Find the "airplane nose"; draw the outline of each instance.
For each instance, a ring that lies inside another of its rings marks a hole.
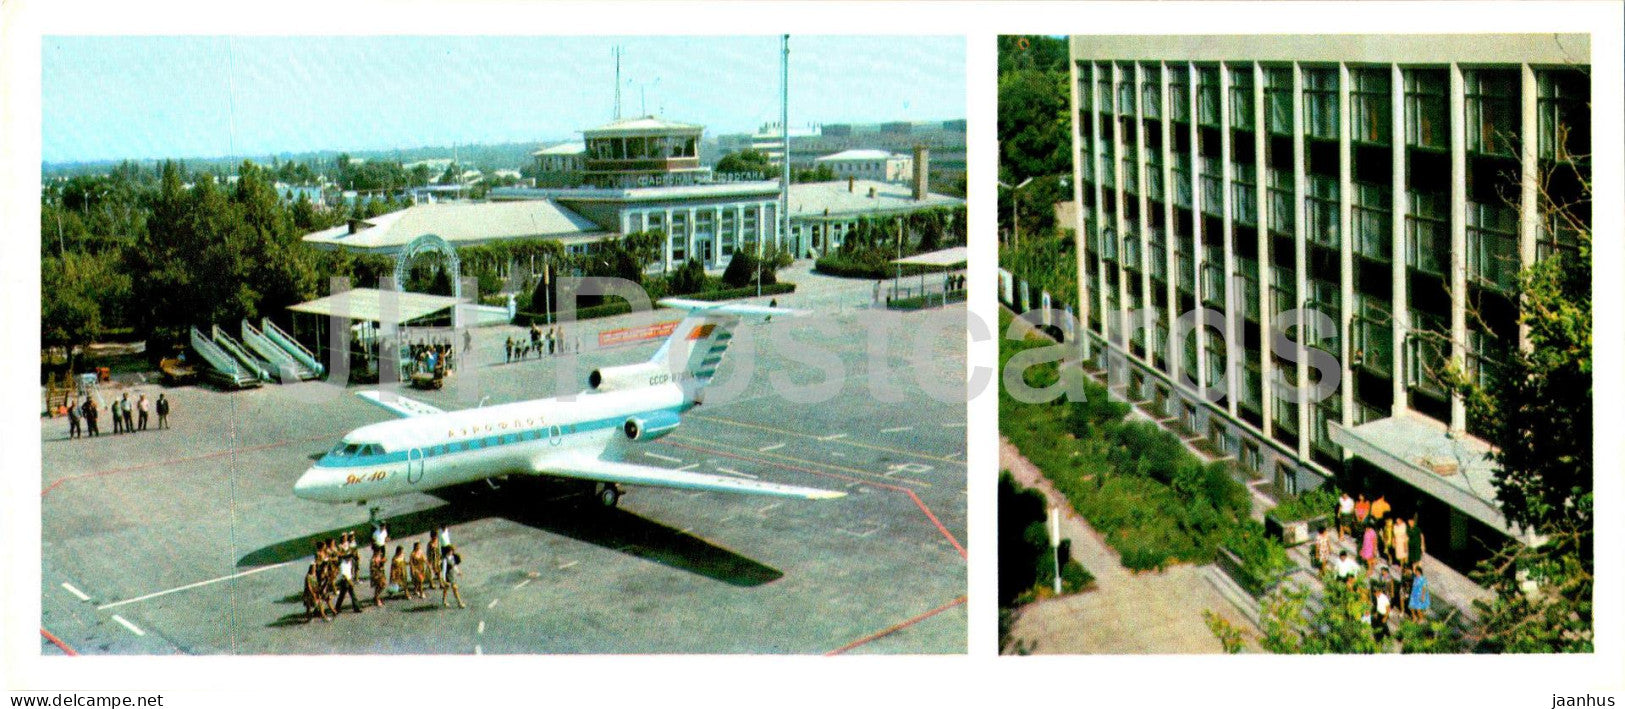
[[[317,499],[316,493],[320,485],[319,479],[321,475],[318,469],[312,468],[304,472],[296,482],[293,488],[294,496],[304,499]]]

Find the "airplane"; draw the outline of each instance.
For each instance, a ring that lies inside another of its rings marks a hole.
[[[352,430],[298,478],[292,491],[299,498],[332,503],[356,503],[473,482],[515,473],[580,480],[593,486],[593,494],[604,507],[616,506],[626,484],[812,499],[844,497],[843,492],[635,464],[623,461],[627,454],[674,431],[681,423],[681,415],[702,402],[702,392],[712,380],[741,319],[796,314],[785,308],[667,298],[658,303],[687,313],[655,354],[645,362],[596,369],[588,376],[588,389],[569,402],[556,397],[452,411],[391,393],[364,391],[356,394],[400,417]],[[376,522],[378,508],[370,510]]]

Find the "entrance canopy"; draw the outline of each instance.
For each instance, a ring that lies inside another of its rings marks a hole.
[[[358,288],[292,306],[291,311],[322,316],[335,316],[352,320],[378,323],[382,325],[398,325],[412,322],[454,307],[460,301],[453,297],[410,292],[383,291],[370,288]]]
[[[962,267],[968,262],[968,247],[954,247],[893,260],[891,263],[905,265],[917,265],[944,268]]]
[[[1496,464],[1490,457],[1495,449],[1485,441],[1463,433],[1450,434],[1443,424],[1420,415],[1403,414],[1352,427],[1329,423],[1330,435],[1333,442],[1423,492],[1515,539],[1529,543],[1533,539],[1517,533],[1500,511],[1493,482]]]

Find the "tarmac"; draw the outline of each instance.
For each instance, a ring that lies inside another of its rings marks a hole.
[[[897,315],[871,306],[872,282],[823,278],[803,271],[788,274],[804,286],[778,303],[816,312],[743,328],[708,398],[669,436],[640,446],[629,462],[846,491],[844,498],[816,501],[632,487],[614,510],[585,504],[573,486],[525,476],[378,501],[396,544],[424,541],[433,526],[446,523],[464,560],[460,587],[468,609],[443,609],[437,594],[306,625],[298,593],[314,542],[354,529],[366,540],[366,508],[298,500],[290,491],[296,478],[348,430],[390,416],[352,394],[375,387],[310,382],[231,392],[201,386],[132,388],[172,399],[171,430],[68,441],[62,419],[42,419],[42,654],[64,654],[933,653],[966,652],[966,405],[962,391],[965,367],[964,306]],[[579,391],[592,367],[646,360],[659,340],[580,354],[503,363],[503,340],[525,330],[507,326],[475,330],[475,348],[443,390],[400,392],[448,410]],[[598,331],[677,319],[674,311],[654,311],[569,325],[591,347]],[[574,364],[573,386],[560,388],[558,370]]]

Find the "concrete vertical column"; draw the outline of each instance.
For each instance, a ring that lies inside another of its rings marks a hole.
[[[1226,384],[1226,409],[1232,418],[1236,418],[1240,390],[1242,341],[1239,335],[1240,307],[1242,302],[1239,294],[1235,292],[1234,275],[1236,271],[1233,239],[1234,211],[1232,188],[1234,178],[1232,162],[1232,133],[1230,95],[1230,65],[1221,62],[1218,66],[1219,85],[1220,163],[1221,175],[1220,188],[1223,262],[1222,277],[1225,295],[1223,306],[1225,326],[1225,349],[1224,380]]]
[[[720,264],[723,257],[722,250],[722,245],[724,241],[722,214],[723,208],[719,205],[713,208],[713,233],[712,237],[713,243],[713,264]],[[729,234],[727,240],[730,244],[734,243],[731,234]]]
[[[1303,113],[1303,67],[1295,62],[1293,70],[1292,105],[1293,126],[1292,130],[1294,182],[1293,206],[1294,212],[1295,284],[1295,306],[1301,310],[1307,301],[1307,240],[1305,200],[1307,189],[1306,156]],[[1311,459],[1310,442],[1312,435],[1308,396],[1309,391],[1307,358],[1300,347],[1296,368],[1298,418],[1298,456],[1301,463]],[[1301,343],[1305,340],[1304,318],[1299,315],[1295,340]]]
[[[1187,78],[1187,93],[1188,137],[1190,146],[1188,172],[1190,177],[1192,196],[1192,249],[1195,302],[1196,310],[1204,309],[1203,272],[1205,264],[1205,251],[1203,247],[1203,192],[1201,185],[1199,133],[1200,129],[1199,99],[1200,91],[1197,72],[1193,63],[1187,62],[1180,65]],[[1207,328],[1201,325],[1198,318],[1198,325],[1194,328],[1197,377],[1196,381],[1198,392],[1204,392],[1208,386],[1206,342],[1208,335]]]
[[[1258,291],[1260,318],[1260,373],[1261,377],[1260,404],[1263,434],[1268,437],[1273,434],[1274,421],[1273,384],[1271,380],[1274,372],[1270,343],[1274,318],[1273,301],[1270,295],[1272,272],[1267,191],[1268,177],[1266,146],[1269,139],[1265,95],[1265,73],[1262,65],[1252,61],[1248,68],[1253,78],[1254,151],[1251,157],[1254,165],[1255,188],[1254,193]]]
[[[1114,171],[1114,237],[1117,243],[1115,265],[1117,276],[1117,310],[1106,312],[1115,320],[1110,329],[1122,339],[1121,350],[1126,360],[1129,355],[1130,325],[1127,273],[1125,268],[1127,235],[1130,226],[1126,218],[1125,189],[1126,176],[1122,171],[1123,141],[1121,114],[1123,108],[1117,98],[1124,79],[1122,69],[1115,61],[1109,64],[1111,113],[1113,131],[1110,160]],[[1122,381],[1128,380],[1125,374]]]
[[[1408,304],[1407,235],[1405,216],[1408,210],[1408,199],[1406,189],[1407,142],[1405,125],[1404,88],[1404,71],[1396,64],[1390,65],[1391,135],[1392,148],[1391,209],[1391,275],[1392,395],[1391,415],[1398,416],[1408,409],[1405,375],[1405,343],[1411,327]]]
[[[1161,153],[1160,166],[1164,187],[1163,210],[1164,214],[1165,244],[1164,253],[1157,255],[1165,259],[1166,273],[1165,293],[1166,299],[1164,318],[1167,331],[1167,371],[1172,381],[1178,381],[1184,345],[1173,337],[1178,305],[1177,291],[1178,265],[1176,250],[1178,243],[1174,229],[1175,221],[1173,171],[1172,160],[1173,150],[1169,98],[1169,70],[1166,64],[1159,62],[1157,66],[1159,86],[1159,112],[1161,119]]]
[[[1073,45],[1075,38],[1068,39],[1069,104],[1069,125],[1071,130],[1072,184],[1072,197],[1076,206],[1074,223],[1075,245],[1075,266],[1078,286],[1077,301],[1074,305],[1079,322],[1077,333],[1081,356],[1086,360],[1091,354],[1090,339],[1085,332],[1090,304],[1088,295],[1091,291],[1087,270],[1086,245],[1093,236],[1084,230],[1086,221],[1083,206],[1083,167],[1081,163],[1083,147],[1080,123],[1085,118],[1080,114],[1081,96],[1087,96],[1091,88],[1080,83],[1089,77],[1080,78],[1080,72]]]
[[[1355,421],[1352,358],[1352,323],[1355,309],[1353,275],[1354,265],[1353,248],[1352,205],[1353,199],[1351,101],[1352,77],[1348,65],[1340,63],[1338,67],[1339,221],[1340,294],[1339,299],[1339,342],[1341,370],[1341,383],[1338,392],[1341,398],[1341,425],[1352,426]]]
[[[672,222],[673,212],[669,208],[664,211],[663,248],[664,258],[663,271],[671,271],[673,264],[673,253],[671,248],[672,236],[675,234]]]
[[[687,211],[686,227],[687,259],[692,260],[701,256],[697,248],[697,208],[690,207]]]
[[[1464,76],[1460,65],[1452,63],[1449,72],[1449,96],[1451,156],[1451,258],[1449,291],[1451,298],[1451,361],[1459,367],[1464,363],[1466,351],[1466,320],[1465,309],[1467,285],[1466,278],[1466,164],[1465,87]],[[1450,430],[1459,432],[1465,429],[1465,406],[1462,397],[1453,393],[1451,397],[1451,413]]]
[[[1531,65],[1523,64],[1521,68],[1520,177],[1519,220],[1519,269],[1533,265],[1537,258],[1537,240],[1541,218],[1537,187],[1539,178],[1538,151],[1539,146],[1538,125],[1538,87],[1536,77]],[[1530,349],[1529,326],[1520,321],[1518,328],[1518,347],[1526,352]]]
[[[767,238],[767,232],[765,228],[765,203],[759,202],[755,205],[755,232],[753,238],[756,250],[756,256],[761,257],[765,252],[765,245]]]
[[[1150,252],[1150,244],[1147,185],[1145,150],[1146,146],[1144,131],[1143,68],[1136,62],[1133,71],[1135,106],[1134,120],[1136,141],[1135,152],[1139,226],[1138,231],[1140,261],[1137,265],[1141,275],[1140,281],[1133,286],[1139,290],[1142,308],[1150,308],[1152,302],[1150,264],[1153,256]],[[1141,335],[1146,347],[1145,362],[1154,367],[1155,318],[1145,318]]]
[[[1101,139],[1101,126],[1100,113],[1103,101],[1110,99],[1099,94],[1098,87],[1101,71],[1097,64],[1090,62],[1089,89],[1092,99],[1089,118],[1094,142],[1090,149],[1091,161],[1095,176],[1093,183],[1095,204],[1094,215],[1094,231],[1087,236],[1095,243],[1097,251],[1102,253],[1101,242],[1103,231],[1105,189],[1102,182],[1104,160],[1109,159],[1102,154],[1104,143]],[[1099,333],[1104,348],[1110,330],[1108,300],[1105,289],[1105,258],[1099,258],[1090,280],[1093,285],[1094,301],[1091,305],[1101,313]]]

